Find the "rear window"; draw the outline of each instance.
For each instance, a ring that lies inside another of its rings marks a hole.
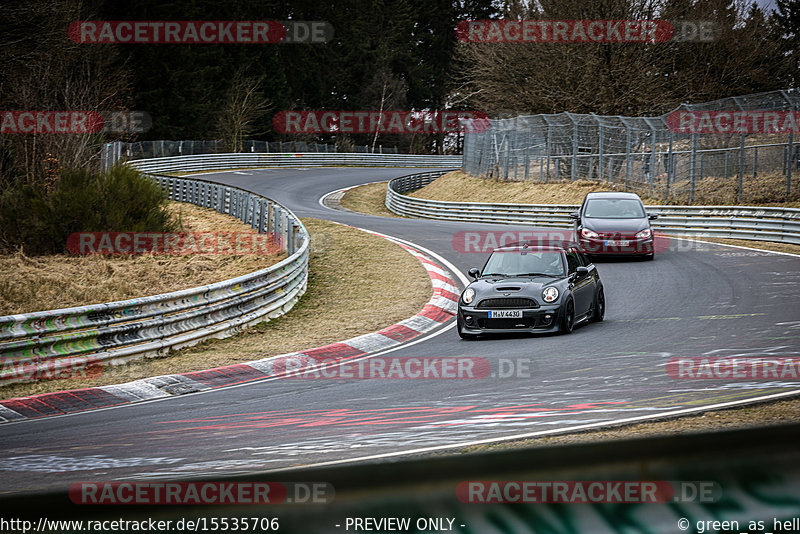
[[[645,213],[643,207],[640,201],[636,199],[592,199],[587,201],[583,217],[596,218],[616,219],[633,218],[645,218]]]

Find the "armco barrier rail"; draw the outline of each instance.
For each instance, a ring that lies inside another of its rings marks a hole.
[[[649,212],[659,214],[659,218],[653,223],[653,228],[664,234],[770,241],[794,244],[800,244],[800,209],[767,207],[733,206],[646,206]],[[578,205],[555,205],[468,203],[429,200],[410,197],[405,194],[428,184],[449,170],[414,174],[391,180],[387,188],[386,205],[389,210],[400,215],[412,217],[487,223],[520,224],[532,224],[537,226],[570,227],[574,224],[568,214],[579,209]]]
[[[23,381],[34,373],[53,373],[63,368],[75,368],[88,364],[118,362],[163,353],[171,349],[193,344],[205,338],[227,336],[249,325],[285,314],[306,290],[308,272],[309,240],[306,229],[291,211],[270,199],[237,188],[199,180],[150,175],[168,192],[171,199],[192,203],[234,216],[262,232],[275,233],[288,257],[273,266],[242,276],[217,283],[170,293],[110,303],[0,317],[0,384]],[[156,165],[166,169],[168,164]]]
[[[232,153],[230,154],[210,154],[135,160],[127,162],[143,172],[172,172],[255,167],[290,167],[347,166],[403,167],[461,167],[462,156],[417,155],[395,154],[333,153],[289,153],[285,154],[265,153]]]

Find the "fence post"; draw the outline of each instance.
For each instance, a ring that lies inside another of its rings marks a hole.
[[[549,181],[550,177],[551,160],[552,144],[552,126],[549,121],[545,116],[545,120],[547,121],[547,129],[546,152],[546,167],[545,182]]]
[[[725,159],[724,172],[724,176],[725,180],[727,180],[729,173],[729,166],[730,150],[725,150]]]
[[[604,137],[603,124],[599,122],[599,119],[595,118],[598,120],[598,175],[598,180],[602,182],[603,176],[603,167],[604,145]]]
[[[786,192],[787,198],[791,192],[792,166],[795,158],[794,150],[795,150],[793,139],[793,133],[791,129],[788,135],[787,152]],[[780,92],[783,98],[789,103],[790,110],[793,114],[795,110],[795,104],[796,94],[795,99],[789,98],[785,90],[781,90]],[[798,161],[800,164],[800,153],[797,154]]]
[[[737,198],[737,203],[741,204],[742,200],[743,177],[744,163],[745,134],[742,134],[740,138],[739,157],[739,170],[738,175]]]
[[[530,152],[530,147],[526,147],[524,156],[525,160],[524,175],[524,180],[527,181],[529,180],[530,155],[529,150]]]
[[[567,114],[573,122],[572,156],[572,161],[570,179],[571,181],[575,181],[577,176],[577,164],[578,142],[578,123],[572,118],[571,114]]]
[[[667,155],[667,177],[666,181],[664,203],[668,202],[672,177],[674,170],[673,158],[674,138],[674,134],[670,131],[668,154]]]
[[[650,155],[651,153],[650,168],[649,191],[651,198],[653,194],[654,182],[657,170],[657,158],[656,129],[648,120],[648,124],[651,128],[651,148]]]
[[[627,123],[625,124],[626,130],[626,168],[625,187],[625,191],[628,191],[629,182],[631,178],[632,171],[631,150],[631,132],[630,127]]]
[[[758,148],[757,146],[752,150],[754,150],[753,163],[753,178],[755,179],[757,176],[758,155]]]

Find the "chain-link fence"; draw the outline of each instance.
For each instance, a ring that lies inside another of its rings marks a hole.
[[[630,117],[567,113],[532,115],[492,121],[487,131],[465,134],[463,171],[473,175],[513,181],[530,180],[543,182],[589,180],[607,183],[610,189],[631,191],[658,203],[717,203],[778,202],[800,199],[796,180],[800,175],[800,139],[795,143],[800,91],[788,90],[728,98],[702,104],[682,105],[673,113],[655,117]],[[691,126],[682,128],[679,111],[693,112]]]

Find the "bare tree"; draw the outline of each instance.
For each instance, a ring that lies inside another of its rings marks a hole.
[[[0,107],[5,110],[44,111],[120,111],[126,109],[130,101],[130,86],[128,70],[113,47],[74,43],[67,38],[67,28],[71,22],[85,18],[80,2],[66,1],[16,3],[8,11],[0,33],[0,67],[4,73],[0,81]],[[0,176],[7,182],[22,178],[25,182],[41,184],[47,177],[47,170],[54,159],[63,167],[79,167],[95,164],[104,138],[102,134],[19,133],[0,136],[0,149],[6,157],[0,158]]]
[[[228,95],[220,111],[217,122],[217,129],[226,151],[233,152],[241,152],[243,148],[243,141],[245,137],[260,134],[257,130],[257,124],[273,107],[264,96],[262,90],[265,75],[247,76],[244,69],[240,68],[236,72],[232,80]]]
[[[747,12],[745,0],[707,0],[703,2],[688,2],[681,0],[601,0],[581,4],[556,0],[530,1],[522,14],[520,5],[515,5],[513,17],[550,20],[588,19],[621,20],[659,19],[713,20],[718,28],[714,42],[568,43],[462,43],[458,49],[459,74],[452,100],[494,115],[510,115],[522,113],[555,113],[563,111],[617,115],[661,114],[684,101],[700,101],[773,89],[783,82],[769,69],[776,63],[777,49],[769,40],[766,22],[753,19],[755,11]]]

